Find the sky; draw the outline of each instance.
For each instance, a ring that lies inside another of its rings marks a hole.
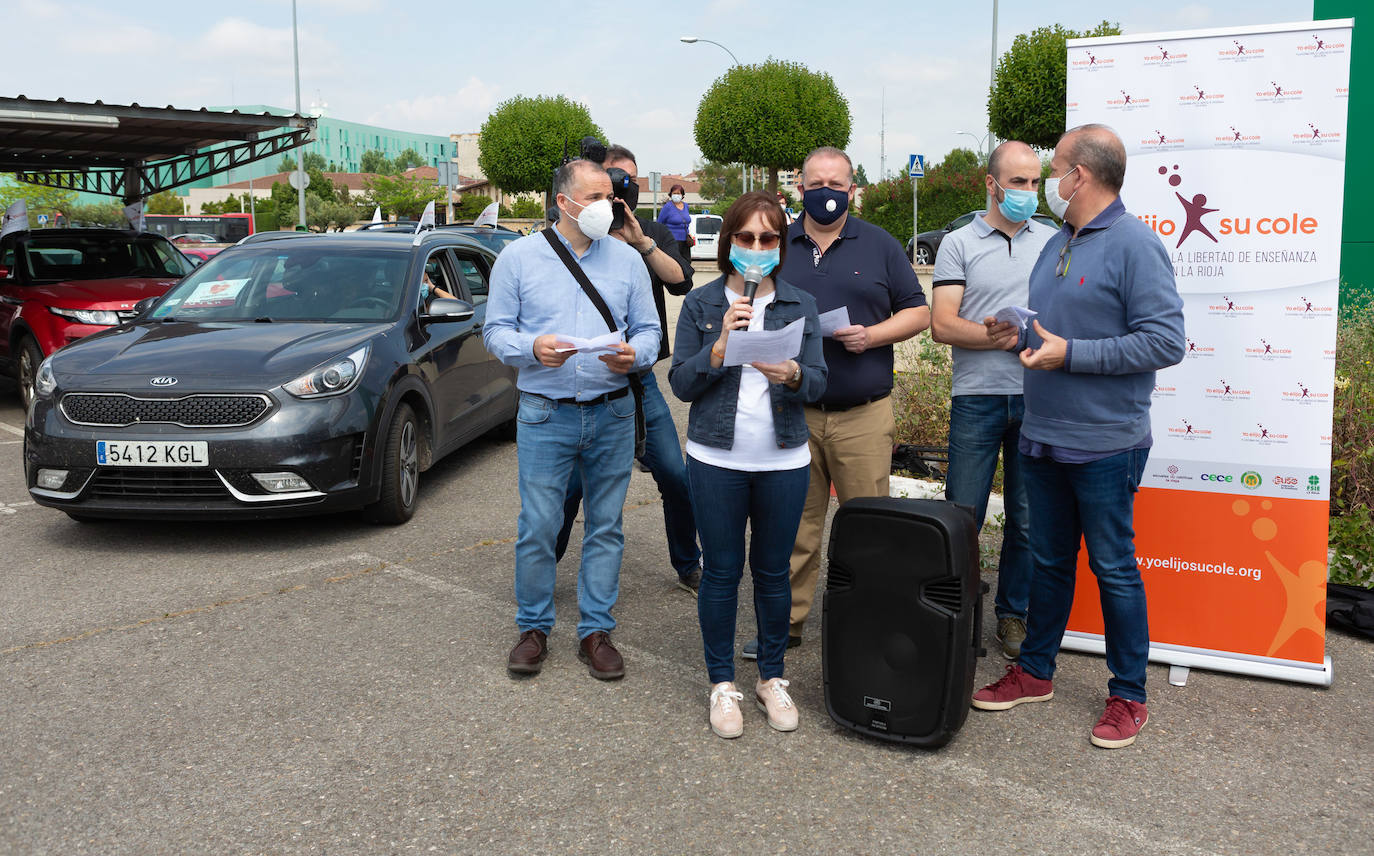
[[[701,158],[692,133],[702,93],[732,64],[785,59],[831,75],[849,103],[853,122],[848,152],[872,179],[879,177],[882,128],[889,174],[905,168],[908,153],[921,153],[932,163],[957,146],[973,147],[986,131],[993,0],[855,0],[774,4],[729,0],[666,3],[582,2],[459,3],[428,0],[297,0],[302,106],[322,100],[333,118],[431,134],[477,131],[491,110],[509,97],[561,94],[583,103],[610,139],[635,151],[640,172],[685,173]],[[223,3],[146,0],[5,0],[7,96],[195,108],[231,103],[294,107],[291,0],[233,0]],[[1051,23],[1086,31],[1105,18],[1128,34],[1312,20],[1312,0],[1101,0],[1097,3],[1005,0],[998,5],[997,50],[1006,51],[1017,35]],[[729,50],[705,43],[682,44],[683,34],[714,40]]]

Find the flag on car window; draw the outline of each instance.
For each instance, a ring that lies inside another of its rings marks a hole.
[[[492,202],[483,210],[473,224],[479,226],[496,226],[498,222],[498,202]]]
[[[18,200],[10,205],[5,211],[0,226],[0,236],[13,232],[29,230],[26,201]]]

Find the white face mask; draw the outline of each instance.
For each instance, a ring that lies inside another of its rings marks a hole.
[[[1064,219],[1073,197],[1077,195],[1077,190],[1067,201],[1059,195],[1059,185],[1062,179],[1077,170],[1077,165],[1063,176],[1047,178],[1044,183],[1046,201],[1052,212],[1060,219]]]
[[[580,217],[574,217],[569,213],[585,236],[594,241],[605,238],[609,233],[614,214],[611,201],[607,199],[598,200],[583,206],[568,196],[568,202],[583,209]]]
[[[683,194],[673,194],[670,196],[670,200],[675,203],[680,203],[683,199]]]

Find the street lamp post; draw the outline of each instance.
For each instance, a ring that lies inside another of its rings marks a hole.
[[[693,36],[681,36],[680,41],[686,44],[694,44],[698,42],[713,44],[725,51],[731,58],[736,66],[741,65],[736,56],[726,47],[722,44],[718,42]],[[747,191],[747,168],[743,163],[741,166],[741,185],[742,191]]]
[[[297,115],[301,115],[301,104],[296,0],[292,0],[293,54],[293,58],[295,81],[295,111]],[[297,172],[298,221],[302,226],[306,225],[305,188],[306,184],[303,162],[304,148],[297,148]]]

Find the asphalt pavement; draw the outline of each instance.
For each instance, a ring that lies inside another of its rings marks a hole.
[[[538,677],[515,680],[503,666],[515,637],[512,573],[517,502],[514,443],[481,439],[423,474],[418,515],[401,528],[370,527],[351,515],[263,523],[79,522],[30,502],[22,481],[22,414],[8,385],[0,389],[0,529],[7,558],[0,588],[0,854],[311,853],[1025,853],[1310,854],[1370,853],[1374,839],[1371,704],[1374,645],[1339,633],[1327,637],[1336,681],[1325,689],[1194,670],[1186,687],[1168,686],[1166,667],[1149,667],[1150,721],[1134,747],[1111,752],[1090,747],[1088,735],[1105,699],[1106,668],[1099,656],[1063,654],[1053,701],[998,713],[973,712],[952,743],[936,752],[889,745],[841,730],[824,713],[817,615],[787,663],[802,726],[791,734],[774,733],[750,706],[743,738],[728,742],[712,735],[694,599],[675,587],[664,544],[661,504],[650,475],[635,472],[625,507],[625,552],[615,638],[629,670],[622,682],[597,682],[575,658],[575,545],[560,570],[551,656]],[[753,634],[748,582],[741,591],[740,645]],[[978,665],[979,684],[999,677],[1006,661],[994,654]],[[753,664],[740,664],[740,681],[752,682]]]

